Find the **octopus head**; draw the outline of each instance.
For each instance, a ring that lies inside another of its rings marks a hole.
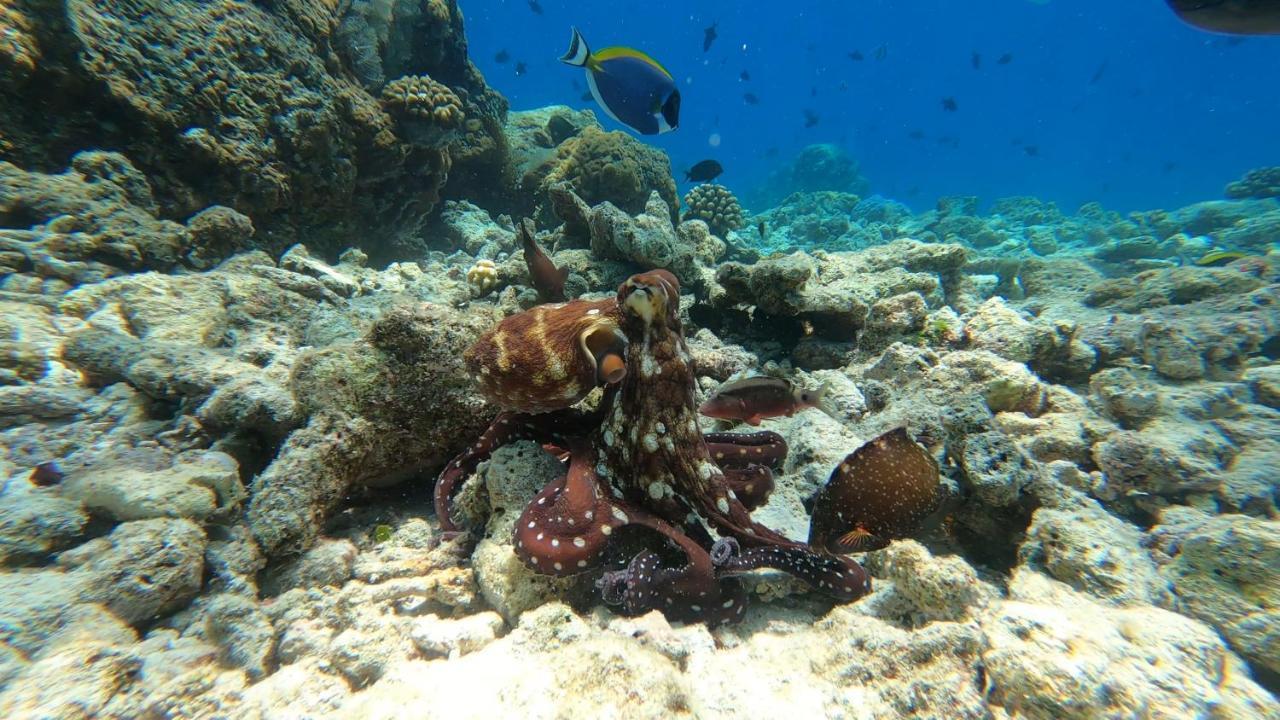
[[[619,287],[617,299],[618,305],[625,317],[634,318],[646,326],[678,329],[680,285],[676,277],[667,270],[657,269],[630,277]]]

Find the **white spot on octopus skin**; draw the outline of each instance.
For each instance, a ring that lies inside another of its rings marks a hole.
[[[612,531],[612,527],[608,525],[602,525],[601,530],[602,534],[606,536],[610,535]]]
[[[554,569],[558,571],[563,570],[563,565],[559,562],[555,562],[553,565]]]
[[[536,522],[534,521],[530,521],[527,526],[530,530],[531,529],[535,528],[536,524]]]
[[[629,522],[629,519],[625,512],[618,507],[611,508],[611,512],[614,518],[619,522],[624,524]]]
[[[551,542],[551,546],[554,548],[558,548],[561,542],[557,539],[552,539]]]
[[[719,497],[716,502],[716,506],[719,511],[726,514],[729,512],[729,505],[727,499],[724,497]]]
[[[581,568],[585,568],[587,566],[587,562],[585,559],[581,559],[577,561],[577,567]]]
[[[582,548],[586,546],[586,540],[582,537],[576,537],[573,539],[573,543],[577,548]]]

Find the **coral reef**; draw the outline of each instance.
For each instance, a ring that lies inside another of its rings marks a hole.
[[[1214,201],[1122,214],[1091,203],[1071,212],[1034,197],[945,197],[923,213],[869,193],[856,162],[835,145],[810,146],[746,201],[757,211],[743,231],[741,207],[720,185],[692,189],[681,212],[667,155],[624,133],[604,132],[591,112],[556,106],[511,113],[468,60],[461,11],[454,0],[199,0],[60,3],[0,0],[0,717],[402,717],[407,706],[441,715],[559,717],[624,706],[635,717],[870,717],[1280,717],[1280,533],[1280,258],[1276,168],[1252,170]],[[724,383],[758,375],[782,379],[822,401],[743,433],[696,411]]]
[[[685,214],[683,220],[701,220],[707,224],[712,233],[722,237],[726,236],[728,232],[740,228],[743,224],[743,212],[735,196],[724,186],[712,183],[706,183],[693,188],[684,198]]]
[[[534,215],[539,222],[550,224],[553,219],[547,199],[551,187],[563,182],[590,206],[608,201],[630,215],[646,210],[651,193],[656,193],[667,206],[669,219],[675,223],[678,198],[669,160],[665,154],[640,142],[625,132],[603,130],[588,112],[576,113],[559,105],[540,110],[512,114],[507,128],[513,139],[511,152],[520,197],[534,199],[533,205],[512,207],[508,212]]]
[[[1261,198],[1280,198],[1280,167],[1274,166],[1254,169],[1247,172],[1240,180],[1229,183],[1225,190],[1225,195],[1232,199]]]
[[[212,204],[226,205],[249,217],[258,229],[256,244],[276,253],[303,237],[320,251],[334,252],[352,227],[378,227],[383,238],[406,243],[436,203],[453,159],[460,163],[464,178],[506,162],[501,130],[506,103],[489,89],[467,58],[459,11],[443,2],[272,3],[265,6],[226,0],[206,2],[184,1],[117,4],[72,3],[61,9],[27,14],[20,5],[5,4],[6,66],[16,70],[13,80],[6,76],[0,122],[4,159],[29,171],[48,171],[63,167],[74,150],[87,147],[115,147],[149,178],[161,217],[186,217]],[[422,133],[390,118],[376,99],[385,77],[404,77],[404,84],[434,77],[429,98],[449,100],[436,109],[453,135]],[[28,102],[14,96],[19,77],[23,91],[50,101]],[[352,82],[348,67],[370,84]]]

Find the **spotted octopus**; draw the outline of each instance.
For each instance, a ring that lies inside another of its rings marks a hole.
[[[539,306],[506,318],[477,341],[464,358],[482,393],[504,408],[481,437],[446,465],[435,487],[434,504],[445,533],[464,532],[451,515],[451,499],[462,482],[499,447],[517,440],[534,440],[567,456],[567,473],[550,481],[524,509],[515,526],[515,553],[529,567],[541,575],[568,576],[600,569],[610,537],[626,526],[643,527],[669,544],[649,544],[622,569],[604,571],[597,581],[604,600],[632,616],[657,608],[671,620],[716,625],[741,619],[748,600],[738,576],[760,568],[781,569],[840,602],[851,602],[870,591],[870,579],[860,563],[831,550],[827,543],[796,542],[752,519],[751,511],[761,505],[774,487],[772,471],[788,452],[784,439],[776,433],[701,433],[697,419],[694,367],[679,318],[679,282],[671,272],[656,270],[629,277],[612,297]],[[572,407],[603,385],[603,397],[591,411]]]

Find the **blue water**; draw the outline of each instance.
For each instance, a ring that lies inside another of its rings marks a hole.
[[[710,156],[726,167],[722,182],[746,194],[803,146],[817,142],[838,142],[861,163],[873,191],[925,210],[941,195],[1034,195],[1057,202],[1067,211],[1094,199],[1117,211],[1169,207],[1220,197],[1224,185],[1252,167],[1280,164],[1280,96],[1275,79],[1280,73],[1280,37],[1235,39],[1187,28],[1158,0],[1053,0],[1046,4],[1009,0],[958,3],[953,0],[870,1],[800,0],[791,3],[618,1],[590,3],[541,0],[542,16],[532,13],[526,0],[463,0],[472,57],[488,79],[519,110],[557,103],[584,108],[582,71],[557,62],[576,24],[593,48],[628,44],[651,53],[680,80],[683,99],[680,129],[646,141],[667,150],[677,170]],[[702,50],[703,29],[718,21],[718,36],[708,53]],[[804,128],[805,108],[821,117],[816,127]],[[958,111],[943,111],[944,97],[954,97]],[[761,98],[758,106],[744,104],[745,91]],[[502,65],[494,57],[504,48],[512,58]],[[528,67],[523,77],[513,72],[518,60]],[[846,56],[856,49],[866,57],[859,63]],[[974,51],[982,55],[981,69],[971,66]],[[1006,66],[995,62],[1005,52],[1013,56]],[[620,127],[596,110],[606,127]],[[883,45],[885,59],[873,55]]]

